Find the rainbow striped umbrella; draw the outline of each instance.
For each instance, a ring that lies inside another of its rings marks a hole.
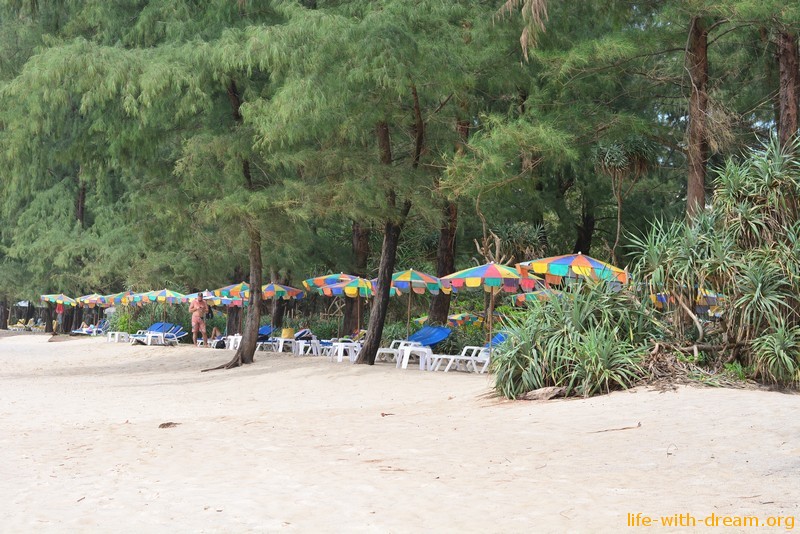
[[[507,292],[516,292],[520,286],[532,289],[539,278],[531,276],[523,278],[516,269],[500,264],[491,262],[480,266],[470,268],[442,277],[442,282],[447,281],[457,290],[464,288],[478,288],[483,287],[485,291],[495,293],[501,290]]]
[[[435,295],[442,291],[449,294],[452,288],[448,285],[444,288],[439,278],[413,269],[397,272],[392,275],[390,295],[408,293],[407,316],[407,338],[410,334],[410,325],[411,303],[412,293],[423,294],[426,290]]]
[[[304,295],[304,291],[292,287],[278,284],[271,283],[266,285],[262,286],[262,294],[263,298],[272,298],[277,297],[286,300],[294,298],[301,299]]]
[[[49,294],[45,295],[41,295],[39,299],[43,302],[50,302],[58,304],[62,304],[68,306],[74,306],[78,303],[75,300],[63,294]]]
[[[315,288],[318,293],[328,296],[345,296],[353,298],[358,297],[369,297],[373,295],[374,291],[372,281],[358,277],[354,277],[353,279]]]
[[[523,276],[540,275],[545,275],[545,280],[549,283],[557,284],[561,283],[563,277],[574,278],[583,277],[595,280],[618,281],[626,284],[630,277],[624,270],[588,256],[578,253],[533,260],[517,264],[519,271]]]
[[[533,301],[546,301],[553,297],[559,297],[563,294],[559,291],[551,289],[541,289],[536,291],[521,293],[515,296],[515,302],[517,305],[521,305],[526,302]]]
[[[448,315],[448,323],[452,326],[462,326],[477,323],[483,322],[483,317],[475,314],[469,313],[458,313],[460,314]]]
[[[232,297],[245,300],[249,299],[249,295],[250,287],[248,283],[244,282],[239,282],[241,283],[230,285],[216,289],[212,292],[215,296],[231,298]]]
[[[304,287],[308,290],[319,288],[344,282],[348,282],[359,277],[343,273],[331,274],[319,276],[307,279],[303,281]]]
[[[184,295],[166,288],[162,290],[156,290],[136,295],[133,297],[140,297],[140,302],[151,303],[157,302],[173,304],[182,302]]]
[[[441,285],[440,279],[434,276],[412,269],[404,271],[397,272],[392,275],[392,285],[400,294],[412,292],[418,294],[423,294],[426,290],[432,294],[437,295],[441,290],[448,294],[451,290],[449,286],[445,288]]]
[[[78,297],[75,299],[78,304],[84,307],[94,308],[96,306],[105,306],[105,301],[103,300],[103,296],[96,293],[91,294]]]
[[[516,292],[521,285],[525,289],[532,289],[540,278],[532,276],[522,277],[516,269],[500,264],[490,263],[456,272],[441,279],[449,281],[456,291],[463,287],[470,288],[478,288],[483,287],[485,291],[490,292],[490,300],[488,314],[489,337],[491,340],[493,325],[493,315],[495,294],[501,291],[510,292]]]
[[[118,292],[120,293],[106,295],[102,296],[103,305],[108,306],[119,304],[127,304],[130,298],[134,295],[133,291]]]

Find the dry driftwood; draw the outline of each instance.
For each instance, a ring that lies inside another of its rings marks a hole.
[[[565,396],[566,392],[566,387],[544,387],[523,394],[519,399],[522,400],[549,400],[555,397]]]

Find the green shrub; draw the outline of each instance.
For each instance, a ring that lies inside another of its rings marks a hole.
[[[756,374],[760,377],[774,383],[800,383],[800,326],[787,327],[785,320],[782,318],[774,322],[769,331],[754,339],[752,344],[754,353]]]
[[[637,381],[643,373],[640,363],[648,342],[654,335],[661,335],[657,324],[645,306],[633,294],[626,291],[616,291],[607,284],[575,283],[566,288],[561,297],[543,301],[533,301],[528,304],[527,310],[510,314],[504,322],[510,338],[493,352],[492,369],[495,374],[495,390],[506,398],[517,398],[529,391],[550,386],[565,387],[569,395],[589,396],[619,388],[627,388]]]

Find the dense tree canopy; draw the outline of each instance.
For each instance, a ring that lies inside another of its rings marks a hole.
[[[642,235],[652,219],[672,220],[703,208],[706,171],[779,130],[784,144],[797,132],[798,71],[797,48],[800,8],[776,1],[716,0],[622,2],[466,1],[283,0],[1,1],[0,10],[0,301],[55,291],[78,294],[170,285],[193,290],[264,275],[295,282],[318,271],[358,271],[385,279],[395,265],[439,271],[466,266],[476,254],[475,241],[497,234],[515,262],[531,251],[553,253],[582,252],[627,265],[629,235]],[[361,260],[354,251],[356,235],[363,239]]]

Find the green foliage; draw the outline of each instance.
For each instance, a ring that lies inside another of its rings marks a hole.
[[[772,324],[770,329],[752,341],[755,363],[755,371],[761,378],[774,383],[800,383],[800,325],[787,326],[785,319],[781,317]]]
[[[741,162],[729,161],[716,172],[714,197],[711,208],[689,223],[677,222],[670,224],[656,221],[649,233],[641,237],[631,236],[632,247],[638,258],[638,276],[651,290],[667,292],[683,304],[669,311],[668,316],[674,336],[680,341],[695,341],[700,335],[694,304],[700,288],[722,295],[717,304],[723,320],[716,324],[706,324],[703,334],[717,349],[714,360],[719,361],[727,356],[725,351],[734,350],[741,363],[752,368],[754,376],[773,382],[787,383],[797,380],[798,355],[795,343],[800,323],[800,256],[797,251],[796,239],[800,230],[796,201],[800,193],[800,166],[795,155],[800,147],[796,143],[784,150],[774,138]]]
[[[644,375],[640,363],[649,340],[660,332],[648,309],[631,293],[625,290],[617,292],[607,284],[600,285],[576,283],[567,287],[561,297],[529,302],[527,310],[514,314],[506,319],[504,329],[510,336],[507,342],[499,346],[493,353],[492,369],[495,374],[495,391],[508,398],[517,398],[529,391],[548,386],[565,387],[568,395],[589,396],[619,388],[627,388]]]

